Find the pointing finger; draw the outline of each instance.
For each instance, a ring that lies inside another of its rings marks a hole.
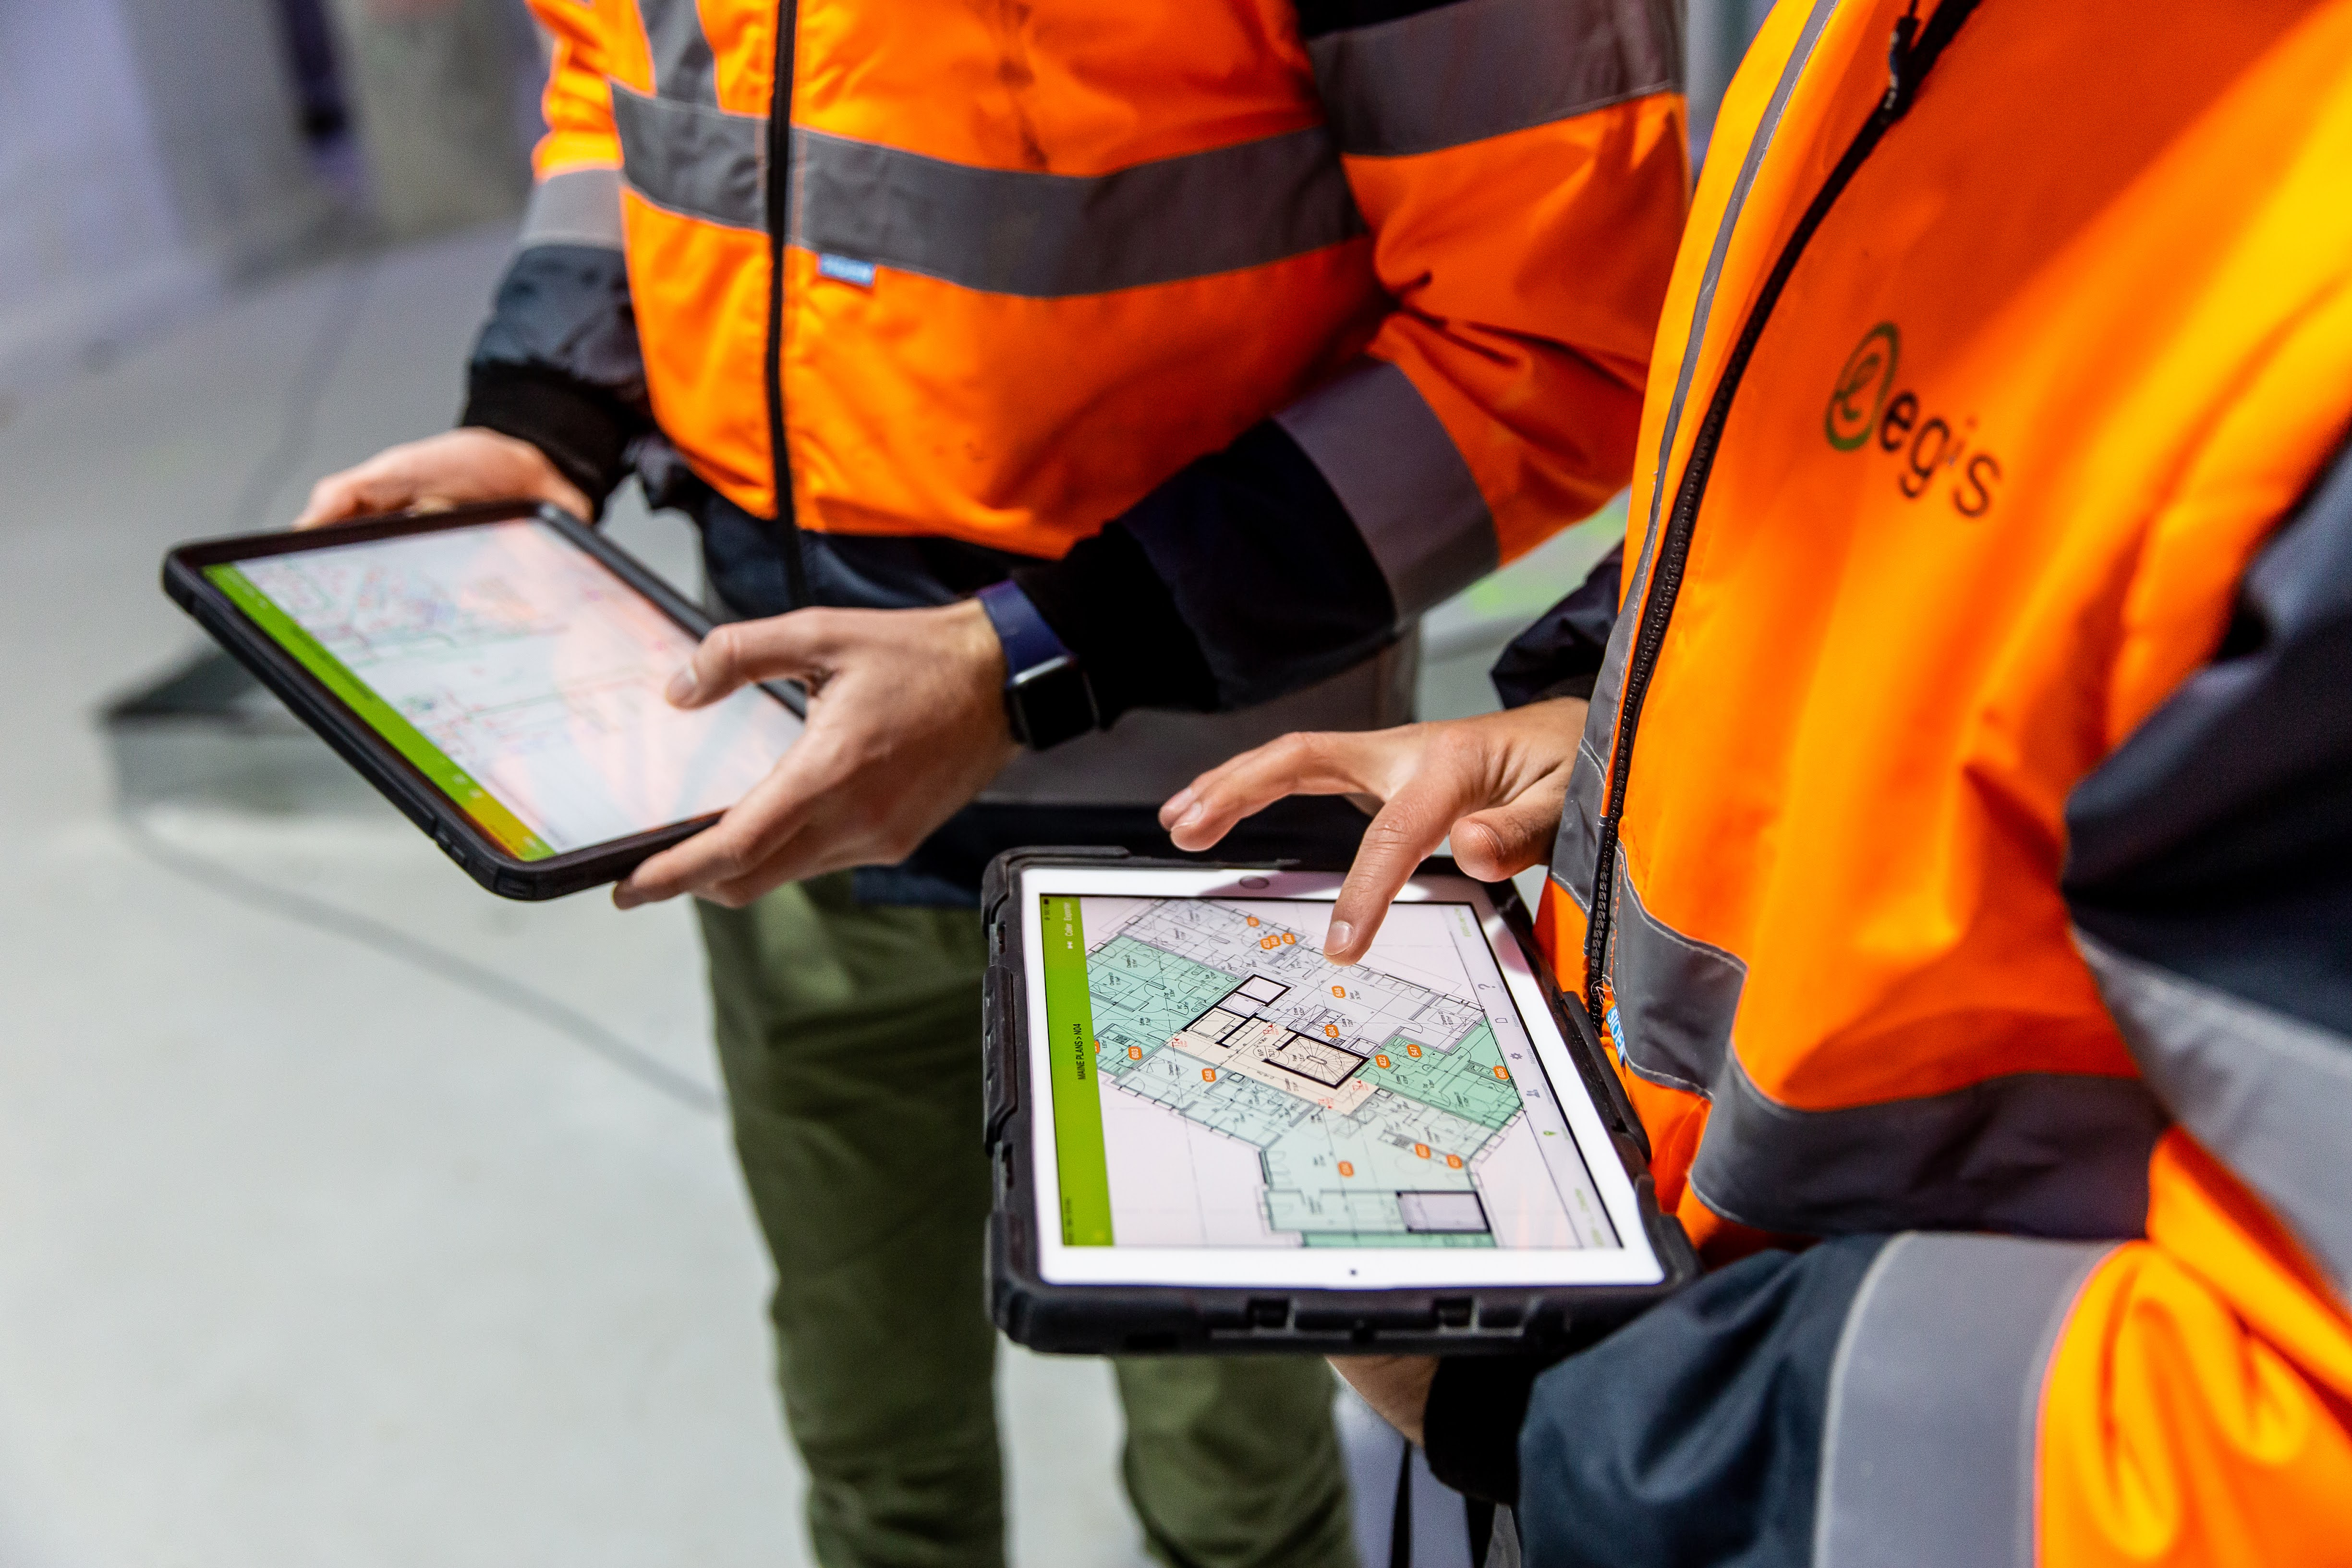
[[[1480,780],[1446,759],[1434,759],[1391,797],[1370,824],[1336,901],[1326,940],[1326,955],[1335,963],[1350,963],[1360,961],[1374,938],[1392,900],[1423,859],[1435,851],[1464,810],[1482,803]]]

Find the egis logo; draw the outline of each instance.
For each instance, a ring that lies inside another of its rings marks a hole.
[[[1825,423],[1830,445],[1841,451],[1855,450],[1868,438],[1886,401],[1899,360],[1899,331],[1892,322],[1882,322],[1870,330],[1850,355],[1831,398]]]
[[[1903,453],[1905,462],[1895,481],[1905,499],[1917,500],[1944,476],[1949,475],[1948,498],[1956,512],[1971,519],[1984,516],[1993,506],[2003,468],[1991,452],[1969,450],[1978,422],[1969,416],[1958,429],[1942,415],[1921,418],[1921,399],[1913,390],[1895,390],[1900,356],[1900,332],[1893,322],[1882,322],[1871,328],[1850,354],[1833,384],[1825,416],[1825,433],[1832,447],[1842,452],[1856,451],[1873,441],[1885,454]]]

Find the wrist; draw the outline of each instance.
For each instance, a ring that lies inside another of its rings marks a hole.
[[[597,510],[595,504],[541,448],[528,439],[484,426],[462,426],[457,433],[488,443],[497,454],[493,468],[507,478],[492,488],[551,503],[583,519],[593,520]]]
[[[1003,663],[1003,698],[1008,725],[1014,739],[1030,749],[1043,750],[1100,727],[1101,713],[1086,666],[1062,641],[1021,586],[1009,579],[982,589],[974,600],[998,641]]]
[[[1085,665],[1102,725],[1138,707],[1206,711],[1217,707],[1217,684],[1198,642],[1146,552],[1124,524],[1116,521],[1094,536],[1078,542],[1063,559],[1022,565],[1012,577],[1059,637]]]

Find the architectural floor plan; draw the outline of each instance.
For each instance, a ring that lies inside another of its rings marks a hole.
[[[1399,904],[1362,964],[1335,966],[1319,951],[1328,902],[1083,898],[1087,978],[1113,1228],[1121,1245],[1571,1247],[1615,1245],[1600,1201],[1557,1116],[1532,1123],[1515,1073],[1539,1074],[1467,904]]]

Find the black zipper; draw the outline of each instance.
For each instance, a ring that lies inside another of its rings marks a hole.
[[[1889,44],[1889,88],[1817,194],[1777,259],[1751,309],[1708,405],[1659,545],[1637,638],[1628,660],[1621,712],[1611,759],[1607,804],[1601,822],[1586,946],[1585,1002],[1598,1027],[1609,1024],[1605,963],[1613,915],[1613,869],[1633,752],[1643,708],[1682,581],[1699,510],[1733,399],[1766,325],[1800,258],[1840,195],[1890,129],[1906,115],[1925,78],[1979,0],[1945,0],[1922,29],[1916,1],[1895,26]],[[1694,341],[1685,351],[1694,354],[1701,345]]]
[[[793,608],[805,607],[810,601],[801,535],[792,506],[789,463],[786,449],[781,363],[783,332],[784,258],[789,202],[789,137],[796,9],[795,0],[781,0],[777,9],[773,81],[769,122],[766,208],[771,268],[766,339],[763,364],[774,505],[789,595]]]

